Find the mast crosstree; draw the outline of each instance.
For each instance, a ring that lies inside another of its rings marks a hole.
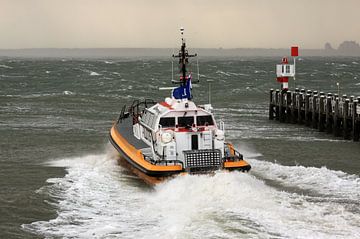
[[[179,84],[180,86],[176,88],[172,91],[172,96],[176,99],[186,99],[190,100],[192,99],[191,88],[192,78],[191,71],[189,75],[187,71],[187,66],[189,63],[189,58],[191,57],[195,57],[198,55],[196,54],[189,54],[187,49],[186,48],[186,44],[185,40],[183,36],[184,32],[184,28],[182,27],[180,28],[181,34],[182,44],[178,54],[176,55],[171,55],[175,58],[179,58],[180,77],[179,81],[172,81],[173,84]],[[197,83],[199,82],[194,82]]]
[[[187,66],[189,63],[189,58],[191,57],[195,57],[197,56],[196,52],[195,54],[189,54],[187,49],[186,48],[186,44],[183,34],[184,36],[184,29],[182,26],[180,29],[182,40],[182,44],[178,54],[177,55],[173,54],[172,56],[175,58],[179,58],[179,66],[181,75],[180,77],[180,81],[173,81],[174,84],[180,84],[181,86],[185,86],[188,77],[187,76]]]

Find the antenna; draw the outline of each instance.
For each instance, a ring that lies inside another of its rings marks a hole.
[[[172,83],[174,80],[174,73],[173,64],[173,60],[171,61],[172,65]]]
[[[182,27],[181,26],[180,30],[182,42],[181,48],[177,55],[174,55],[173,53],[173,57],[179,58],[180,72],[181,73],[180,80],[178,81],[171,81],[176,84],[181,84],[179,85],[184,86],[186,85],[187,77],[186,72],[187,74],[187,66],[189,63],[189,58],[197,56],[197,54],[189,54],[187,48],[186,50],[186,45],[184,37],[183,38],[184,32],[184,28]]]
[[[198,82],[200,82],[200,78],[199,67],[199,62],[197,57],[197,72],[198,78]]]
[[[208,101],[209,103],[207,104],[211,104],[211,82],[213,82],[213,80],[207,80],[208,84]]]

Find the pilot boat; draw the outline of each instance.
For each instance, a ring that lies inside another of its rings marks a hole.
[[[192,101],[192,74],[188,72],[187,67],[189,63],[189,58],[196,56],[188,53],[183,35],[183,29],[181,29],[182,43],[178,54],[172,56],[179,59],[180,74],[179,81],[173,82],[179,86],[172,89],[171,96],[158,103],[152,100],[134,100],[132,105],[123,107],[117,119],[110,130],[109,139],[111,143],[120,155],[119,162],[141,178],[147,183],[153,185],[171,177],[184,174],[213,173],[219,170],[228,170],[249,171],[252,167],[243,159],[243,155],[238,152],[231,143],[225,141],[225,129],[224,122],[215,120],[212,110],[211,104],[197,105]]]

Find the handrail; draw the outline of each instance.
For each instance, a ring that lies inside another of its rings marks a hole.
[[[233,147],[230,149],[234,151],[234,155],[230,156],[232,155],[230,155],[223,157],[224,162],[226,160],[228,160],[235,161],[236,159],[243,160],[243,155]],[[229,146],[232,144],[226,143],[225,144],[229,149],[230,150]],[[225,151],[225,147],[224,150],[224,154],[226,153]]]
[[[131,112],[133,119],[133,124],[137,123],[138,121],[138,117],[144,112],[142,112],[144,109],[141,110],[141,113],[140,110],[140,106],[144,104],[144,108],[148,108],[148,106],[156,104],[156,103],[154,100],[150,99],[145,99],[144,101],[134,100],[132,104],[128,109],[128,112],[124,112],[126,111],[126,105],[123,106],[118,117],[116,121],[117,123],[121,123],[123,119],[128,117]]]
[[[143,113],[144,109],[149,107],[151,105],[158,103],[151,99],[146,99],[142,101],[136,100],[134,100],[132,104],[129,108],[129,114],[130,112],[133,118],[133,124],[139,123],[138,122],[138,117]],[[144,108],[142,109],[140,109],[140,105],[141,106],[144,105]]]
[[[155,160],[148,156],[144,155],[143,155],[145,160],[149,162],[154,165],[163,164],[167,165],[172,163],[173,164],[181,164],[182,168],[184,168],[183,162],[179,160],[164,160],[166,159],[159,160]]]
[[[126,116],[125,118],[125,114],[126,106],[125,104],[122,108],[117,120],[117,124],[118,123],[122,121],[122,119],[127,118]]]

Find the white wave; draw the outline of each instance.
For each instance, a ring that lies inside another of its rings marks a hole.
[[[91,155],[50,161],[48,165],[56,167],[66,167],[67,173],[64,178],[52,178],[48,180],[49,185],[40,189],[39,193],[49,194],[53,199],[58,214],[56,218],[48,221],[39,221],[24,225],[23,228],[49,238],[55,237],[76,238],[214,238],[350,238],[360,238],[360,214],[349,211],[344,204],[328,201],[311,201],[308,197],[279,190],[266,184],[251,174],[219,172],[212,176],[206,175],[192,175],[180,176],[159,185],[151,190],[116,164],[116,152],[110,149],[107,154]],[[312,173],[304,174],[301,167],[291,168],[284,166],[252,160],[253,169],[259,172],[274,172],[276,181],[280,176],[282,170],[308,177]],[[325,170],[315,174],[321,179],[333,174]],[[299,175],[296,180],[288,179],[294,184],[303,184]],[[314,189],[323,190],[323,184],[312,184]],[[358,185],[352,184],[353,190],[358,190]],[[353,178],[340,177],[351,182]],[[266,166],[273,167],[268,171]],[[337,186],[347,186],[343,183]]]
[[[255,70],[254,72],[255,74],[262,73],[267,73],[267,71],[263,70]]]
[[[355,200],[360,201],[360,178],[356,175],[350,175],[341,171],[330,170],[325,167],[318,168],[314,167],[294,166],[285,166],[269,162],[254,159],[250,161],[254,169],[265,178],[277,181],[286,186],[295,187],[302,189],[308,190],[325,195],[340,198]]]
[[[235,148],[242,153],[245,158],[246,159],[250,158],[252,159],[263,156],[264,155],[260,153],[255,150],[252,146],[247,143],[243,142],[238,143],[234,144]]]
[[[73,92],[69,91],[63,91],[62,93],[58,92],[54,93],[37,93],[26,95],[7,95],[5,96],[12,97],[17,97],[27,99],[32,98],[49,97],[64,95],[69,94],[73,94]]]
[[[50,74],[50,71],[45,71],[46,74]]]
[[[28,76],[23,75],[19,75],[15,76],[11,75],[2,75],[4,74],[0,75],[0,77],[9,78],[24,78]]]
[[[241,237],[267,238],[271,237],[286,238],[315,238],[356,237],[360,235],[356,223],[360,223],[360,216],[345,211],[343,206],[324,202],[318,203],[308,202],[304,196],[279,191],[266,185],[261,181],[248,174],[234,173],[219,173],[214,176],[191,176],[179,177],[157,187],[156,192],[150,200],[150,207],[147,212],[149,216],[159,214],[160,220],[159,228],[153,232],[154,238],[203,238],[205,235],[210,238],[215,237],[236,238]],[[344,228],[349,231],[344,232]]]
[[[216,70],[216,73],[221,74],[227,76],[250,76],[249,74],[241,73],[227,72],[222,71],[218,70],[217,72]]]
[[[226,72],[221,71],[217,70],[219,71],[216,71],[216,73],[221,74],[226,76],[230,76],[232,75]]]
[[[104,61],[105,64],[114,64],[114,62],[112,61]]]
[[[0,63],[0,68],[14,69],[13,68],[13,67],[1,64]]]
[[[92,71],[91,73],[90,71],[90,76],[99,76],[100,74],[96,72]]]
[[[63,91],[63,94],[66,95],[73,95],[75,94],[71,91]]]
[[[357,65],[360,63],[354,61],[354,62],[351,63]]]

